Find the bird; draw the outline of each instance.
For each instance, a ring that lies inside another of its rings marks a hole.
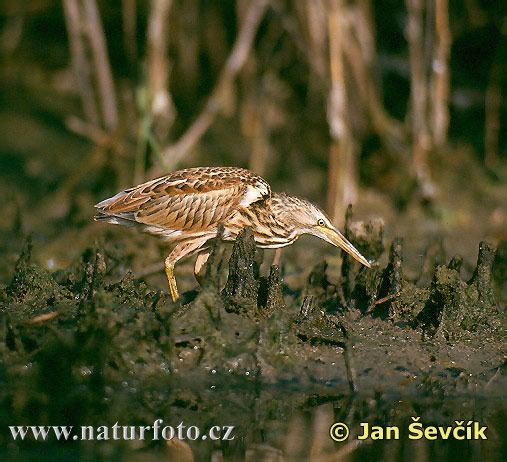
[[[177,171],[122,191],[115,195],[96,204],[97,213],[93,219],[110,223],[136,227],[139,231],[151,234],[174,246],[165,260],[165,270],[172,298],[175,303],[179,297],[174,271],[175,264],[185,257],[198,253],[194,270],[197,280],[211,252],[210,241],[217,238],[221,228],[221,239],[232,242],[243,228],[248,227],[252,229],[256,245],[261,248],[278,248],[293,244],[302,234],[310,234],[342,249],[366,267],[371,267],[370,263],[340,232],[321,208],[306,199],[283,193],[272,192],[270,185],[260,176],[244,168],[232,167],[195,167]]]

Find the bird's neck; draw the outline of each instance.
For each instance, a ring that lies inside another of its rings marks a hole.
[[[280,217],[276,209],[276,203],[270,198],[267,200],[252,204],[247,208],[239,210],[233,220],[237,232],[244,227],[249,227],[253,230],[255,241],[259,247],[270,248],[282,247],[290,244],[296,240],[298,235],[293,227],[287,225]]]

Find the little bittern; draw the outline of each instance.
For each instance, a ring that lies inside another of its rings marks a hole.
[[[311,234],[341,248],[369,268],[369,263],[347,239],[339,232],[320,208],[306,200],[282,193],[271,192],[270,186],[264,179],[245,169],[230,167],[202,167],[181,170],[123,191],[95,205],[98,210],[95,220],[104,220],[110,223],[137,227],[142,231],[156,235],[170,243],[176,244],[165,261],[165,269],[172,297],[176,302],[178,293],[173,267],[183,257],[198,253],[194,271],[197,277],[208,258],[210,250],[206,243],[217,236],[219,223],[223,225],[222,239],[229,241],[234,240],[243,227],[251,227],[257,245],[262,248],[277,248],[292,244],[301,234]]]

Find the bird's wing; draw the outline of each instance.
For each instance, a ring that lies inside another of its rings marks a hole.
[[[199,168],[182,170],[126,190],[96,205],[99,212],[97,219],[112,217],[120,218],[121,222],[128,221],[163,229],[194,231],[208,229],[225,220],[241,207],[247,207],[252,203],[270,196],[271,192],[268,184],[261,178],[246,170],[237,168],[220,168]]]

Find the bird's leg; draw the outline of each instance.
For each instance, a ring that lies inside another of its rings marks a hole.
[[[210,255],[211,251],[212,250],[207,250],[198,254],[195,264],[194,270],[194,274],[196,279],[198,283],[202,286],[204,282],[204,273],[203,269]]]
[[[174,263],[171,259],[171,255],[166,258],[165,263],[165,270],[168,281],[172,299],[175,303],[178,299],[179,295],[176,282],[174,275]]]
[[[203,238],[192,240],[188,240],[178,243],[174,248],[165,261],[165,270],[172,298],[175,303],[179,297],[175,276],[174,278],[174,267],[177,262],[184,257],[188,256],[200,248],[208,239],[207,237]]]

